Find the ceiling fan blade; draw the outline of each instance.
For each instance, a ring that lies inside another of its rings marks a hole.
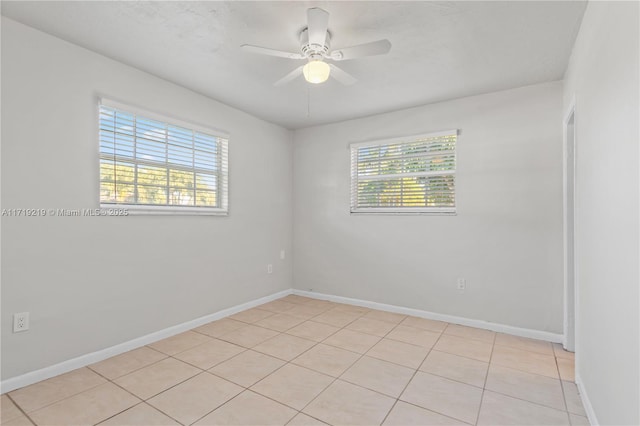
[[[337,61],[342,60],[347,60],[361,57],[379,55],[388,53],[391,48],[391,44],[389,40],[384,39],[376,41],[335,50],[330,53],[330,58]]]
[[[302,54],[282,51],[263,47],[245,44],[240,47],[249,52],[267,55],[292,59],[303,59],[304,57]]]
[[[295,69],[279,80],[274,83],[274,86],[278,87],[286,84],[292,81],[298,77],[303,74],[303,67],[305,66],[300,66]]]
[[[329,13],[322,9],[318,8],[311,8],[307,10],[308,28],[308,39],[310,45],[317,45],[321,47],[325,45],[327,31],[328,27]]]
[[[331,71],[330,76],[332,77],[344,85],[351,85],[357,82],[357,79],[348,73],[344,71],[335,65],[333,64],[329,64]]]

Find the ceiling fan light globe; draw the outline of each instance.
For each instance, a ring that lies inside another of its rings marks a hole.
[[[329,78],[330,72],[330,68],[328,64],[323,61],[319,60],[312,60],[307,63],[303,68],[303,74],[307,82],[314,84],[319,84],[325,82]]]

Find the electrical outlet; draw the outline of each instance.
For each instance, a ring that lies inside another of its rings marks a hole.
[[[285,260],[285,251],[283,248],[280,252],[280,260]]]
[[[459,278],[457,281],[457,289],[461,291],[467,290],[466,289],[466,279],[462,278]]]
[[[22,313],[18,313],[14,314],[13,319],[13,331],[14,333],[26,331],[29,329],[29,312],[24,312]]]
[[[272,264],[268,264],[267,267],[267,272],[268,274],[272,274],[273,272],[273,268]]]

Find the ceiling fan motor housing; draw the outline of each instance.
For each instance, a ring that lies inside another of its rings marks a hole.
[[[299,33],[300,53],[296,53],[247,44],[240,46],[245,50],[256,53],[290,59],[307,60],[307,64],[298,67],[273,84],[278,87],[290,82],[302,74],[308,82],[317,84],[322,83],[330,76],[344,85],[352,85],[358,80],[334,64],[328,64],[327,61],[336,61],[383,54],[387,53],[391,47],[391,43],[385,39],[344,48],[330,52],[331,34],[328,29],[329,13],[325,10],[316,7],[307,9],[307,26]]]
[[[315,58],[324,57],[328,56],[330,45],[331,35],[329,31],[326,32],[325,42],[323,46],[316,44],[310,44],[308,34],[308,28],[305,28],[300,34],[301,51],[304,56],[311,58]]]

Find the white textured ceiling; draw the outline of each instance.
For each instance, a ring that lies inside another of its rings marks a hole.
[[[328,2],[306,1],[284,2],[99,2],[89,1],[71,2],[1,1],[3,15],[186,87],[267,120],[292,129],[353,118],[438,101],[561,79],[586,5],[585,1],[566,1],[376,2]],[[305,25],[308,7],[320,7],[330,12],[329,29],[333,36],[331,45],[337,48],[387,38],[394,45],[388,55],[339,62],[342,68],[358,78],[358,84],[346,87],[331,79],[327,83],[312,86],[301,78],[282,88],[271,84],[302,63],[294,60],[251,54],[240,50],[241,44],[252,44],[290,51],[299,51],[297,35]]]

